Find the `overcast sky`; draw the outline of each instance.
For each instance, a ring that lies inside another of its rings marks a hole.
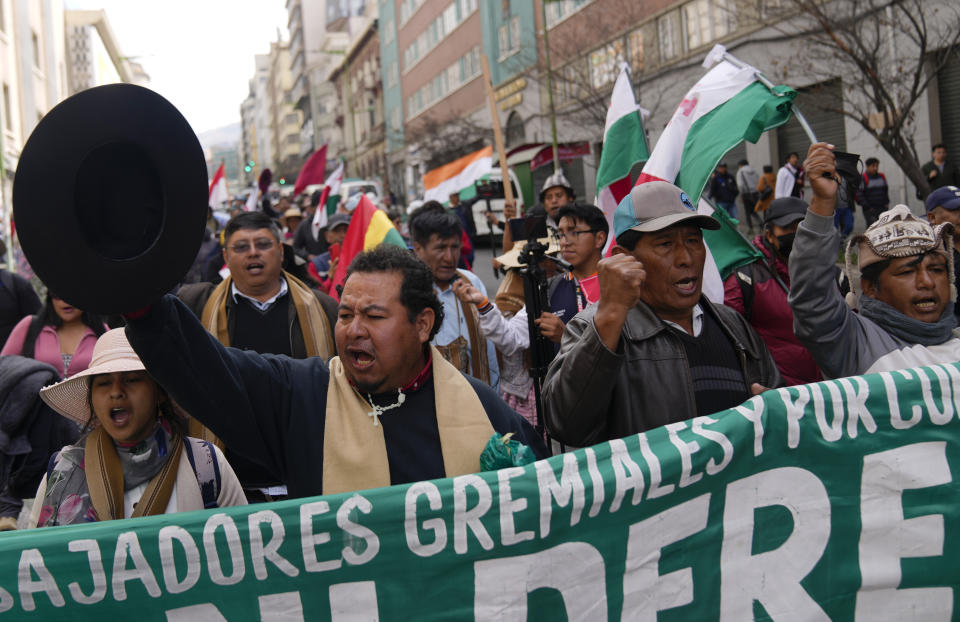
[[[67,9],[104,9],[123,54],[142,64],[150,77],[150,87],[171,101],[184,115],[198,134],[240,120],[239,107],[248,92],[248,81],[254,74],[254,55],[268,53],[270,42],[277,40],[277,28],[286,39],[287,14],[284,0],[168,0],[161,2],[142,0],[64,0]]]

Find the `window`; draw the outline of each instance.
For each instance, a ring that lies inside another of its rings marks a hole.
[[[552,28],[557,24],[579,10],[584,6],[593,1],[591,0],[562,0],[550,2],[546,5],[547,21],[548,28]]]
[[[400,5],[400,24],[403,25],[420,7],[426,0],[401,0]]]
[[[660,56],[661,62],[666,62],[679,56],[681,52],[680,38],[679,37],[680,25],[679,12],[672,11],[658,18],[657,23],[657,27],[659,42]]]
[[[760,7],[759,5],[761,19],[767,19],[771,17],[782,15],[786,10],[787,6],[785,0],[759,0]]]
[[[407,71],[454,30],[477,9],[477,0],[455,0],[442,12],[440,16],[433,20],[425,29],[404,51],[404,63],[403,72]]]
[[[626,59],[631,71],[637,73],[643,70],[644,62],[643,34],[641,30],[637,29],[627,35],[627,44]]]
[[[553,72],[554,91],[555,101],[557,105],[559,105],[578,98],[582,95],[582,84],[579,78],[583,72],[578,71],[577,65],[571,64]]]
[[[728,0],[695,0],[684,5],[684,17],[687,42],[687,49],[691,50],[707,44],[736,30],[736,20],[733,3],[728,6]]]
[[[3,95],[4,119],[5,128],[8,132],[13,130],[12,115],[11,110],[9,86],[4,82],[2,89]]]
[[[40,54],[40,45],[38,36],[36,32],[32,32],[31,37],[33,52],[34,66],[38,69],[42,67],[42,60]]]
[[[477,77],[480,72],[480,49],[478,45],[435,76],[426,84],[413,93],[407,100],[407,119],[413,118],[449,94]]]
[[[518,16],[513,16],[498,28],[499,50],[499,59],[501,60],[519,51],[520,47],[520,24]]]
[[[619,63],[624,60],[623,48],[623,44],[622,40],[617,40],[590,54],[590,77],[592,88],[600,88],[615,81],[619,72]]]

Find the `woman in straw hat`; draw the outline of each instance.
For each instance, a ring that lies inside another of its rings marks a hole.
[[[55,456],[39,488],[30,520],[30,526],[48,526],[117,519],[247,504],[242,489],[232,469],[218,449],[210,443],[185,436],[186,418],[166,393],[146,372],[144,365],[128,343],[123,328],[104,333],[95,345],[90,366],[69,379],[42,389],[39,395],[57,412],[83,426],[87,432],[76,444],[65,447]]]

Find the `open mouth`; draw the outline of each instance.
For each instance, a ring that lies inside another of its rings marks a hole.
[[[119,408],[112,408],[110,411],[110,418],[116,426],[123,427],[130,419],[130,413],[127,409]]]
[[[936,311],[937,307],[937,301],[933,298],[924,298],[914,301],[912,304],[916,310],[922,313],[928,313]]]
[[[675,282],[674,284],[677,289],[686,294],[691,294],[696,291],[697,283],[697,279],[693,277],[686,277]]]
[[[258,274],[262,272],[264,268],[264,263],[254,262],[246,265],[246,269],[249,273],[254,274]]]
[[[352,361],[355,368],[360,369],[364,369],[372,365],[375,359],[372,353],[366,351],[361,349],[348,349],[348,353]]]

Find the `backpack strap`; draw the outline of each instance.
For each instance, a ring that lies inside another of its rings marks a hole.
[[[744,308],[744,315],[749,323],[752,318],[752,307],[754,299],[754,275],[751,263],[736,269],[734,272],[741,291]]]
[[[218,501],[222,483],[220,470],[213,444],[208,441],[186,436],[184,446],[188,459],[196,477],[205,509],[210,509],[219,507]]]

